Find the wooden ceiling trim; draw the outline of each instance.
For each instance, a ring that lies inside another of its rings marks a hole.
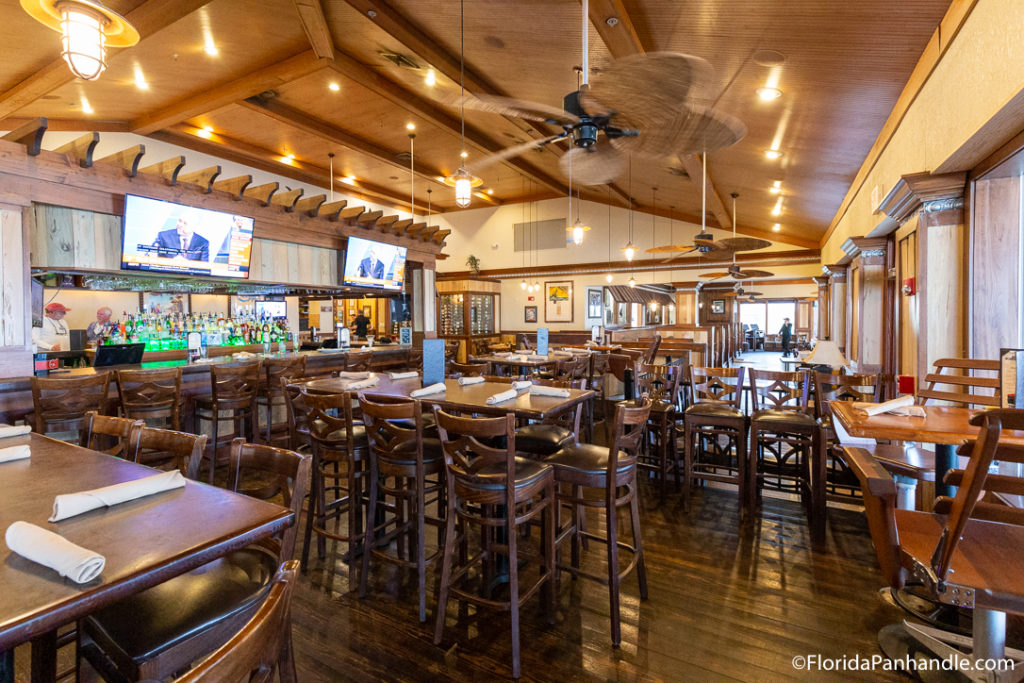
[[[236,200],[241,201],[247,188],[252,184],[252,175],[244,175],[236,177],[218,180],[213,183],[212,188],[216,190],[228,193]]]
[[[313,50],[318,57],[333,59],[334,55],[334,42],[320,0],[293,0],[301,23]]]
[[[707,281],[694,280],[690,281],[675,281],[671,284],[678,289],[690,289],[694,288],[698,285],[702,285],[702,290],[707,291],[714,289],[732,289],[736,283],[741,282],[745,287],[749,286],[806,285],[813,285],[815,282],[813,277],[798,277],[794,278],[730,280],[712,283]]]
[[[43,117],[28,120],[28,121],[4,135],[1,139],[25,145],[26,153],[31,156],[35,156],[39,154],[42,149],[42,141],[45,133],[48,128],[48,119]]]
[[[52,132],[77,132],[81,131],[104,132],[130,132],[129,122],[113,120],[101,120],[70,118],[62,118],[46,117],[48,121],[48,130]],[[35,120],[28,117],[9,117],[0,121],[0,130],[12,130]]]
[[[134,146],[114,153],[98,160],[99,162],[117,165],[123,168],[129,177],[136,177],[138,170],[138,165],[145,153],[145,145],[139,144]]]
[[[146,135],[197,115],[211,111],[326,68],[331,60],[321,59],[311,50],[306,50],[287,59],[265,67],[217,87],[206,88],[167,107],[141,116],[131,123],[133,132]]]
[[[63,59],[59,57],[0,95],[0,119],[3,119],[60,87],[74,81],[75,77]],[[208,4],[211,0],[148,0],[125,14],[125,18],[139,33],[141,41]],[[54,44],[55,49],[60,43],[55,39]]]

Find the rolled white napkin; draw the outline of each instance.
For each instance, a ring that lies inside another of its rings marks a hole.
[[[353,382],[347,386],[347,390],[357,390],[372,387],[378,385],[380,380],[375,376],[369,378]]]
[[[592,352],[587,349],[569,348],[571,349],[566,349],[570,354],[575,355],[588,355]]]
[[[24,444],[22,445],[14,446],[0,449],[0,463],[18,460],[25,459],[30,457],[30,448],[28,444]]]
[[[921,407],[914,405],[914,396],[908,394],[882,403],[863,403],[856,406],[868,416],[872,416],[884,413],[889,413],[902,416],[925,417],[927,412]]]
[[[320,348],[316,350],[320,353],[330,354],[333,353],[341,353],[345,351],[345,349],[337,348]]]
[[[535,395],[566,398],[569,396],[569,389],[537,385],[532,385],[530,388],[530,394]]]
[[[544,355],[532,354],[531,354],[526,357],[529,360],[542,360],[540,361],[548,360],[548,357]]]
[[[518,362],[525,360],[527,358],[523,355],[519,355],[513,354],[508,356],[508,360]]]
[[[496,357],[501,357],[506,358],[513,355],[513,353],[508,351],[502,351],[500,352],[495,352],[492,354]]]
[[[74,544],[57,534],[27,522],[19,521],[8,526],[5,535],[5,541],[10,550],[32,561],[46,566],[77,583],[87,583],[99,576],[105,565],[105,557]]]
[[[509,390],[497,393],[487,398],[486,402],[491,405],[510,400],[514,400],[518,395],[515,389],[509,389]]]
[[[54,501],[53,514],[47,521],[55,522],[75,516],[101,507],[110,506],[173,489],[185,487],[185,479],[178,469],[135,480],[87,491],[58,495]]]
[[[15,426],[0,424],[0,439],[23,435],[27,434],[31,431],[31,427],[27,425]]]
[[[461,377],[458,379],[458,383],[463,386],[467,385],[471,385],[485,382],[485,378],[480,376],[474,377]]]
[[[533,386],[531,381],[527,380],[512,381],[512,386],[514,390],[519,391],[524,389],[528,389],[529,387]]]
[[[442,393],[446,391],[446,385],[443,383],[437,383],[418,389],[414,390],[410,393],[410,397],[417,398],[438,393]]]
[[[565,357],[570,357],[574,354],[567,350],[556,350],[552,351],[550,355]]]
[[[368,378],[371,376],[371,373],[366,371],[341,371],[337,374],[339,378],[344,379],[360,380]]]
[[[244,351],[239,352],[235,352],[232,356],[236,359],[248,359],[256,357],[256,354]]]
[[[416,377],[420,374],[416,371],[408,371],[404,372],[389,372],[389,379],[394,380],[407,379]]]

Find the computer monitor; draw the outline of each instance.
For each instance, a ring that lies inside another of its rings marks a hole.
[[[145,347],[145,343],[136,343],[132,344],[126,344],[106,345],[98,347],[93,365],[95,367],[104,367],[120,365],[135,365],[141,363]]]

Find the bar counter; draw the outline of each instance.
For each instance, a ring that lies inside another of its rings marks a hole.
[[[49,373],[48,377],[57,378],[93,375],[99,372],[128,368],[155,368],[182,367],[182,392],[184,396],[208,393],[210,389],[209,370],[211,365],[237,363],[255,359],[236,358],[234,354],[241,352],[253,353],[262,358],[262,344],[230,347],[209,347],[210,357],[202,362],[190,363],[184,359],[185,350],[147,352],[146,357],[153,359],[137,365],[115,366],[103,368],[75,368]],[[302,351],[283,354],[273,353],[269,357],[285,357],[297,354],[306,357],[307,376],[322,376],[343,369],[347,358],[350,354],[360,356],[371,354],[373,358],[372,366],[376,371],[404,365],[409,351],[414,347],[392,344],[388,345],[375,345],[373,349],[342,351]],[[13,423],[21,419],[32,410],[31,375],[21,377],[0,379],[0,422]],[[116,399],[117,389],[112,385],[110,396]]]

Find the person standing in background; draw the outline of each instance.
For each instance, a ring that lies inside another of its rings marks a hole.
[[[32,327],[32,334],[33,342],[41,351],[70,351],[70,335],[67,325],[64,321],[65,314],[71,310],[60,303],[55,302],[47,305],[44,310],[44,315],[41,327]]]
[[[365,339],[368,333],[368,328],[371,322],[370,318],[366,314],[369,310],[364,308],[352,321],[351,326],[354,330],[354,333],[357,338]]]
[[[792,327],[789,317],[783,319],[783,324],[780,330],[781,345],[783,353],[783,357],[788,357],[791,352],[790,347]]]
[[[112,314],[112,310],[108,307],[104,306],[97,309],[96,315],[97,319],[89,324],[86,330],[86,335],[88,343],[92,345],[99,345],[108,334],[108,328]]]

